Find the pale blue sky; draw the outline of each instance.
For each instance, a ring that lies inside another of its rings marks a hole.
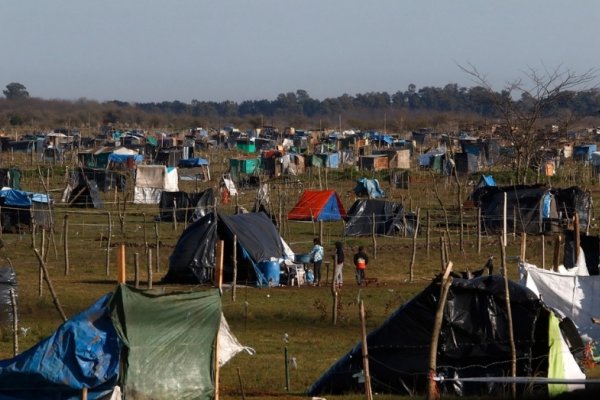
[[[600,66],[600,0],[510,0],[496,1],[474,0],[372,0],[20,0],[0,0],[0,88],[13,81],[25,84],[31,96],[45,98],[138,101],[164,101],[274,99],[279,93],[304,89],[315,99],[375,91],[386,91],[392,94],[414,82],[418,88],[456,83],[469,87],[473,85],[456,64],[474,64],[496,86],[522,75],[521,71],[529,67],[562,66],[580,73]]]

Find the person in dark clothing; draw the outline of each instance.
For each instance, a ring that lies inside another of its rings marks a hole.
[[[364,280],[365,276],[365,271],[368,265],[369,260],[363,246],[359,246],[358,251],[354,256],[353,261],[356,268],[356,280],[358,285],[361,285]]]
[[[334,283],[336,287],[341,288],[343,284],[343,277],[344,255],[344,248],[342,243],[338,241],[335,244],[335,248],[336,264],[334,268]]]

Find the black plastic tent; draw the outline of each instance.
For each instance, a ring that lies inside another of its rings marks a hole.
[[[369,199],[359,199],[354,202],[347,214],[347,221],[345,227],[345,235],[350,236],[363,236],[375,234],[378,235],[393,235],[399,232],[403,232],[406,225],[408,236],[414,232],[415,215],[404,213],[404,207],[399,203],[390,201]]]
[[[177,192],[172,192],[162,191],[159,204],[160,212],[156,219],[160,221],[173,221],[174,213],[178,222],[183,222],[185,221],[192,222],[196,221],[208,213],[211,212],[215,204],[214,190],[210,188],[202,192],[197,193]]]
[[[266,214],[261,212],[234,215],[230,216],[219,214],[209,213],[186,229],[181,235],[169,260],[169,269],[162,281],[172,283],[204,283],[211,280],[215,266],[215,248],[217,240],[224,240],[224,280],[232,280],[232,267],[233,239],[235,234],[237,240],[238,280],[256,280],[256,265],[261,262],[285,257],[281,238],[271,220]]]
[[[511,351],[504,284],[504,279],[499,274],[472,279],[454,279],[450,287],[447,303],[444,312],[437,352],[437,374],[451,378],[484,377],[499,377],[510,376],[511,366]],[[382,393],[409,394],[425,391],[429,370],[429,353],[432,330],[441,289],[438,278],[418,295],[395,311],[382,325],[367,335],[372,391]],[[533,292],[517,283],[509,282],[509,293],[512,312],[514,339],[517,355],[517,376],[543,376],[548,369],[548,335],[550,312]],[[309,388],[308,395],[342,394],[362,389],[358,381],[362,374],[362,346],[360,342],[334,364]],[[466,395],[501,394],[506,388],[494,383],[454,382],[449,381],[441,386],[444,391]]]

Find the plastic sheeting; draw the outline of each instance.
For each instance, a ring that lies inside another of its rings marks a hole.
[[[12,326],[13,320],[14,320],[12,303],[11,292],[14,291],[15,301],[17,301],[18,294],[15,270],[9,266],[0,267],[0,326]]]
[[[0,399],[66,399],[73,400],[80,399],[83,387],[88,387],[88,400],[99,399],[111,392],[118,380],[120,353],[120,344],[107,308],[111,295],[107,294],[86,310],[62,324],[54,334],[30,349],[11,359],[0,361]]]
[[[372,199],[378,198],[385,197],[385,192],[381,189],[378,179],[373,179],[361,178],[357,180],[357,185],[354,189],[355,194],[358,196],[363,196],[365,195]]]
[[[161,221],[173,221],[173,212],[175,206],[175,216],[177,221],[181,222],[185,221],[192,222],[196,221],[212,210],[215,204],[214,189],[210,188],[200,193],[172,192],[168,192],[162,191],[160,199],[160,213],[157,219]]]
[[[437,374],[449,377],[499,377],[511,375],[511,354],[504,284],[504,280],[499,274],[470,280],[454,279],[450,287],[439,339],[437,355]],[[430,341],[440,292],[440,280],[436,280],[419,294],[398,309],[379,327],[368,334],[367,339],[373,392],[382,393],[411,394],[425,389],[427,384]],[[517,283],[509,282],[509,287],[517,361],[517,376],[529,376],[534,372],[544,374],[547,369],[549,312],[534,293]],[[316,381],[309,389],[308,395],[340,394],[362,389],[358,379],[362,370],[362,346],[359,342]],[[464,395],[505,394],[507,388],[495,383],[491,382],[481,383],[463,382],[459,392]],[[442,389],[456,392],[457,387],[450,384],[442,384]],[[526,385],[520,385],[519,390],[524,390]]]
[[[165,399],[214,399],[214,348],[220,324],[221,312],[221,298],[217,289],[203,292],[157,294],[120,285],[111,302],[113,320],[119,336],[127,348],[127,370],[124,379],[123,392],[126,398]]]
[[[363,236],[372,235],[374,231],[376,235],[391,235],[404,230],[404,223],[414,220],[414,216],[407,221],[404,217],[404,211],[403,206],[399,203],[389,201],[375,200],[364,200],[356,200],[349,210],[347,216],[347,221],[345,227],[345,235],[350,236]],[[409,231],[407,234],[414,232],[414,226],[409,224]]]

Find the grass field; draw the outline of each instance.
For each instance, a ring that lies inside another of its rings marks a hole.
[[[312,383],[335,361],[347,352],[360,339],[359,300],[365,300],[368,331],[378,326],[398,307],[420,291],[441,269],[439,245],[444,216],[432,189],[433,178],[427,174],[416,175],[415,183],[407,190],[385,188],[392,200],[404,200],[406,207],[421,208],[421,233],[417,240],[417,255],[413,281],[408,280],[413,242],[409,237],[377,237],[375,245],[371,237],[344,239],[342,223],[323,224],[326,259],[330,259],[336,239],[344,241],[348,259],[360,244],[365,246],[371,258],[367,274],[378,283],[359,288],[355,283],[353,266],[347,261],[344,272],[345,277],[337,325],[332,324],[332,299],[329,287],[283,287],[259,289],[251,286],[238,286],[236,302],[232,300],[231,287],[225,286],[223,294],[223,310],[233,331],[241,343],[256,350],[256,355],[240,354],[221,370],[222,398],[241,398],[243,391],[247,397],[302,397]],[[157,231],[159,243],[159,266],[153,261],[154,290],[204,290],[203,286],[179,286],[158,284],[168,267],[168,259],[185,224],[154,223],[159,208],[152,206],[122,205],[127,196],[111,193],[102,194],[107,206],[102,210],[87,210],[68,208],[58,204],[54,208],[55,233],[3,233],[0,254],[6,265],[10,261],[16,270],[19,289],[19,350],[23,351],[52,333],[62,321],[44,283],[40,294],[39,265],[32,247],[40,249],[45,245],[49,275],[66,315],[72,316],[88,306],[101,295],[114,290],[116,283],[116,243],[127,243],[127,282],[134,283],[134,254],[139,253],[142,287],[146,284],[147,248],[156,256]],[[490,255],[494,255],[499,267],[500,251],[497,237],[483,237],[482,251],[478,253],[474,210],[465,210],[464,251],[460,250],[455,187],[451,179],[437,178],[440,192],[452,224],[450,258],[458,270],[481,268]],[[60,197],[60,191],[64,186],[64,168],[56,167],[50,170],[31,168],[25,174],[24,190],[43,191],[42,179],[55,199]],[[271,185],[271,201],[275,208],[280,204],[284,216],[295,203],[304,188],[319,188],[319,178],[304,176],[302,185]],[[318,235],[318,224],[289,222],[282,234],[295,252],[308,252],[314,235]],[[345,206],[349,207],[354,199],[350,193],[358,172],[343,171],[320,177],[321,186],[336,189],[341,195]],[[542,262],[542,237],[528,237],[527,260],[539,266]],[[6,325],[1,327],[0,354],[2,358],[12,357],[13,348],[12,326]],[[515,258],[519,253],[520,237],[509,234],[509,277],[517,279]],[[287,345],[289,357],[295,359],[295,366],[290,369],[290,390],[285,389],[284,350]],[[69,273],[65,274],[64,221],[68,213]],[[238,202],[250,209],[255,196],[254,190],[242,190]],[[431,238],[428,252],[425,231],[427,210],[431,213]],[[551,263],[552,238],[545,237],[546,265]],[[107,270],[107,249],[109,230],[109,211],[112,231]],[[234,204],[218,205],[224,213],[232,213]],[[214,181],[200,185],[199,189],[214,186]],[[195,187],[182,185],[181,190],[194,191]],[[463,200],[471,188],[463,187]],[[290,341],[286,344],[282,338],[287,334]],[[349,395],[343,398],[363,398]]]

